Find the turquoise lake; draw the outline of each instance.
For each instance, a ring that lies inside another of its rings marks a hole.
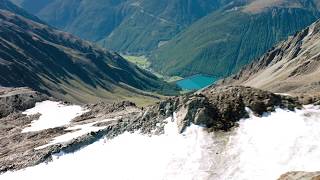
[[[191,76],[184,79],[176,82],[177,85],[184,90],[188,91],[191,90],[198,90],[208,86],[212,84],[218,80],[218,78],[209,75],[199,74],[197,75]]]

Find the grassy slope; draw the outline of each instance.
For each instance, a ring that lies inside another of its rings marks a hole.
[[[125,59],[135,64],[141,68],[146,69],[150,67],[150,63],[146,57],[144,56],[138,56],[126,55],[122,55]]]
[[[111,53],[107,51],[71,35],[51,28],[43,24],[37,23],[5,11],[0,10],[0,85],[5,86],[16,87],[27,86],[40,91],[46,92],[55,97],[80,103],[95,102],[101,100],[106,101],[133,100],[141,105],[150,103],[159,99],[151,93],[146,93],[143,91],[158,92],[175,92],[172,86],[164,82],[148,72],[139,68],[133,64],[128,62],[116,53]]]
[[[183,78],[179,76],[165,76],[161,74],[156,72],[151,69],[150,68],[151,63],[150,62],[146,56],[141,56],[125,55],[121,55],[127,60],[135,64],[139,67],[148,71],[149,71],[159,78],[160,78],[169,83],[173,83],[177,81],[182,80]]]
[[[224,11],[215,12],[195,23],[185,31],[181,33],[168,43],[153,53],[151,57],[152,66],[155,70],[168,75],[186,76],[199,73],[211,74],[217,76],[225,76],[237,70],[261,55],[276,43],[290,35],[312,23],[317,17],[313,12],[302,9],[297,9],[276,8],[257,14],[252,14],[244,13],[240,10],[228,12]]]
[[[42,80],[47,84],[42,88],[47,90],[51,94],[55,97],[63,100],[80,104],[85,103],[95,103],[101,101],[111,103],[126,100],[134,102],[139,106],[144,106],[152,104],[161,100],[162,96],[158,94],[154,93],[148,93],[131,87],[127,88],[124,84],[123,87],[119,86],[114,86],[111,91],[106,89],[102,87],[95,87],[89,86],[78,79],[69,79],[61,83],[57,84],[47,79],[43,78]],[[60,91],[56,91],[57,88]],[[66,93],[60,93],[64,91]],[[50,86],[50,88],[47,87]]]

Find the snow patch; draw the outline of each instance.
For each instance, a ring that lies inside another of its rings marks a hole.
[[[305,108],[294,112],[279,109],[262,118],[251,115],[249,119],[241,120],[239,127],[230,132],[221,132],[209,133],[199,126],[191,125],[183,134],[179,134],[174,119],[168,118],[168,123],[165,127],[165,134],[151,137],[136,133],[125,133],[111,140],[103,139],[72,154],[57,154],[53,162],[32,167],[16,172],[9,172],[0,176],[1,180],[29,179],[40,180],[44,178],[49,179],[98,179],[105,178],[115,180],[151,180],[161,180],[165,179],[172,180],[208,180],[217,179],[240,180],[264,180],[277,179],[280,175],[289,171],[319,171],[320,151],[320,110],[318,106],[305,106]]]
[[[284,96],[288,96],[292,97],[292,95],[285,93],[276,93],[274,94]]]
[[[73,126],[66,129],[66,130],[70,130],[73,131],[57,137],[55,138],[49,143],[45,145],[35,148],[35,150],[37,150],[42,149],[55,144],[67,142],[79,137],[87,134],[93,132],[98,132],[98,131],[103,129],[107,127],[105,126],[98,127],[94,126],[92,126],[98,122],[95,122],[91,123],[85,124]],[[98,121],[100,122],[113,121],[109,119],[107,119],[103,121]]]
[[[30,126],[22,130],[23,133],[38,131],[39,131],[51,128],[53,128],[69,124],[70,121],[76,117],[88,111],[84,109],[80,106],[76,105],[64,105],[59,102],[56,102],[47,100],[42,102],[36,103],[36,107],[27,110],[22,114],[30,115],[34,115],[38,113],[42,114],[41,115],[39,119],[32,122]]]

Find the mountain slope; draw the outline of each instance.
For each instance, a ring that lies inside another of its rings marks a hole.
[[[163,1],[155,0],[84,0],[80,1],[76,0],[48,0],[44,1],[39,5],[38,0],[23,0],[20,3],[21,6],[30,12],[32,12],[49,24],[79,36],[88,40],[99,42],[105,47],[118,51],[136,53],[149,51],[155,48],[169,40],[175,35],[195,21],[232,0],[161,0]],[[35,8],[34,4],[36,4],[40,7]]]
[[[117,50],[122,52],[145,53],[158,47],[164,44],[195,21],[211,12],[230,0],[218,0],[214,1],[208,0],[161,0],[163,1],[155,0],[145,0],[135,4],[134,11],[130,16],[125,18],[121,23],[108,37],[99,42],[105,47]]]
[[[151,56],[152,66],[155,70],[165,74],[173,75],[186,76],[201,73],[210,74],[221,77],[231,74],[250,62],[264,53],[276,43],[284,39],[288,36],[304,28],[312,23],[320,16],[315,3],[309,0],[299,1],[274,1],[281,3],[272,5],[266,4],[251,7],[250,4],[260,0],[256,0],[248,4],[243,2],[230,4],[219,11],[211,14],[195,23],[185,31],[179,34],[172,40],[157,50],[153,52]]]
[[[255,87],[279,93],[302,94],[320,94],[320,20],[312,24],[312,25],[271,49],[257,61],[245,67],[238,73],[222,81],[221,84],[238,84]]]
[[[40,23],[44,23],[42,21],[35,16],[30,14],[24,10],[25,9],[20,8],[9,1],[7,0],[0,0],[0,9],[9,11],[11,12],[27,18]]]
[[[40,0],[42,1],[36,0],[11,0],[12,2],[26,10],[30,13],[35,14],[48,5],[55,0]]]
[[[44,25],[11,13],[7,11],[1,10],[0,15],[0,85],[14,87],[27,86],[39,91],[45,92],[58,98],[75,102],[95,102],[101,99],[107,101],[116,101],[126,99],[148,101],[153,98],[140,90],[155,91],[165,88],[170,88],[170,86],[160,80],[153,75],[143,70],[128,62],[116,53],[111,53],[103,49],[96,47],[89,43],[66,33],[61,32]]]

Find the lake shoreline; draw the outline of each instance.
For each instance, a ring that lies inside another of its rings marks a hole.
[[[199,90],[206,87],[211,85],[218,81],[219,79],[218,77],[207,74],[197,74],[185,78],[181,80],[175,82],[177,86],[179,86],[182,90],[186,91],[190,91]]]

